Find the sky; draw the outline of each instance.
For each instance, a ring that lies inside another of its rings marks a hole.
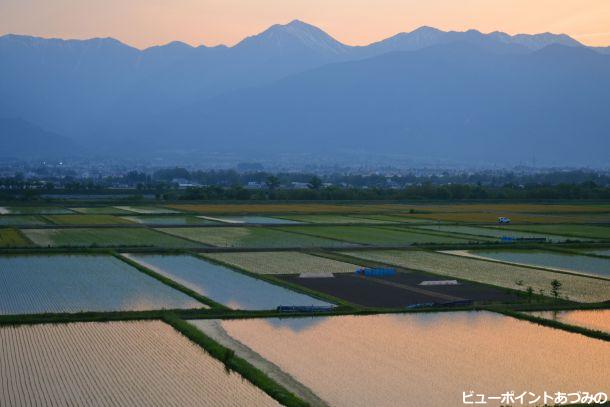
[[[565,33],[588,45],[610,46],[610,0],[186,0],[0,0],[0,35],[9,33],[50,37],[85,39],[95,37],[112,37],[139,48],[162,44],[176,40],[195,45],[233,45],[245,37],[261,32],[273,24],[299,19],[319,27],[340,41],[352,45],[363,45],[386,38],[399,32],[407,32],[424,25],[446,30],[458,30],[477,29],[483,32],[502,31],[510,34],[547,32]]]

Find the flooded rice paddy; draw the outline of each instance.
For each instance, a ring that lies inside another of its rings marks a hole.
[[[557,279],[562,283],[561,295],[578,302],[601,302],[610,300],[610,280],[602,280],[583,275],[569,274],[549,271],[516,265],[507,264],[467,257],[468,253],[458,255],[456,251],[451,251],[457,255],[418,250],[378,250],[374,251],[354,251],[345,253],[356,257],[415,270],[425,271],[430,273],[524,291],[530,286],[537,292],[543,291],[545,295],[549,295],[552,281]]]
[[[332,406],[391,406],[404,405],[423,406],[462,405],[462,392],[471,390],[489,395],[499,395],[507,391],[529,391],[541,394],[545,391],[607,391],[610,384],[607,368],[610,364],[610,347],[603,341],[488,312],[456,312],[449,313],[273,319],[221,320],[221,327],[233,338],[268,360],[309,388]]]
[[[580,310],[558,311],[546,311],[528,312],[527,314],[538,317],[553,320],[567,324],[610,333],[610,309],[601,309],[599,310]]]
[[[112,311],[193,308],[201,308],[205,306],[192,298],[150,277],[119,260],[109,256],[79,255],[30,255],[26,256],[0,256],[0,315],[15,314],[56,313],[88,311]]]
[[[151,225],[192,225],[215,224],[219,222],[211,221],[194,216],[180,215],[148,215],[144,216],[123,216],[123,218],[129,221],[142,224]]]
[[[128,255],[132,259],[160,274],[165,276],[217,302],[234,309],[260,310],[273,309],[281,305],[331,305],[328,303],[246,275],[222,266],[188,255],[139,255]]]
[[[280,218],[269,217],[261,216],[214,216],[213,217],[207,216],[198,216],[200,218],[208,220],[215,221],[232,224],[298,224],[303,223],[298,221]]]
[[[544,238],[552,242],[564,241],[570,238],[562,236],[546,234],[525,232],[521,232],[508,229],[502,229],[470,226],[452,225],[432,225],[428,226],[417,226],[417,228],[445,233],[453,233],[470,235],[475,236],[482,236],[495,238],[499,239],[505,237],[513,238],[517,239],[522,238]]]
[[[475,255],[485,258],[523,265],[529,265],[560,270],[605,277],[610,277],[610,260],[594,257],[566,253],[537,250],[478,250],[469,252]]]
[[[213,358],[168,325],[158,321],[140,322],[83,323],[32,325],[0,327],[0,405],[9,406],[41,405],[50,406],[192,406],[208,405],[229,406],[274,406],[278,404],[265,393],[236,374],[227,372],[222,363]]]

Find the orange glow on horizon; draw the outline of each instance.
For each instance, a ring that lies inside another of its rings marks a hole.
[[[549,32],[567,34],[587,45],[610,46],[610,3],[606,0],[473,0],[437,0],[426,2],[415,0],[227,0],[56,0],[3,0],[0,4],[0,35],[9,33],[24,34],[46,37],[72,38],[113,37],[140,49],[177,40],[194,45],[233,45],[245,37],[259,33],[274,23],[286,23],[297,18],[321,28],[340,41],[352,45],[363,45],[425,25],[445,30],[458,30],[477,29],[483,32],[502,31],[511,34]]]

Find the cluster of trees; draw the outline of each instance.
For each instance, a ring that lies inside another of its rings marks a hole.
[[[603,174],[580,171],[522,175],[489,173],[423,176],[409,175],[345,175],[339,174],[319,176],[306,173],[282,173],[274,174],[266,172],[241,173],[233,170],[191,171],[181,168],[161,169],[151,174],[135,171],[116,176],[99,179],[78,179],[66,177],[59,181],[46,179],[24,179],[20,177],[0,178],[0,197],[7,198],[18,196],[29,199],[49,193],[116,193],[116,186],[124,187],[126,194],[154,194],[161,199],[208,200],[399,200],[403,199],[428,200],[569,200],[578,199],[601,200],[610,199],[610,177]],[[185,180],[201,186],[179,189],[174,180]],[[291,183],[299,183],[299,188],[293,188]],[[252,182],[256,183],[254,187],[247,185]]]
[[[429,183],[408,186],[404,188],[359,188],[351,187],[347,188],[334,186],[324,187],[320,178],[314,177],[309,181],[307,189],[277,189],[271,179],[267,189],[259,190],[247,189],[241,186],[224,187],[214,186],[195,188],[189,188],[183,191],[168,191],[162,195],[165,199],[204,200],[408,200],[446,200],[450,201],[463,200],[567,200],[579,199],[600,200],[610,199],[610,186],[603,187],[591,182],[579,184],[535,185],[517,186],[509,184],[500,187],[490,186],[459,184],[445,185],[436,185]]]
[[[354,187],[383,188],[390,186],[397,186],[402,187],[425,182],[435,185],[457,184],[498,186],[509,185],[533,185],[581,184],[588,182],[593,182],[598,185],[610,185],[610,175],[591,171],[581,170],[538,172],[534,173],[528,172],[494,171],[488,171],[451,173],[447,172],[432,175],[411,173],[391,175],[381,174],[356,174],[342,173],[326,174],[320,177],[324,183]],[[177,166],[176,168],[156,170],[149,178],[147,182],[170,182],[176,179],[183,179],[204,185],[219,185],[223,186],[244,185],[250,182],[264,183],[271,177],[275,177],[281,185],[288,185],[294,182],[309,182],[316,174],[301,172],[287,172],[273,173],[262,171],[241,172],[232,169],[224,170],[191,171]]]

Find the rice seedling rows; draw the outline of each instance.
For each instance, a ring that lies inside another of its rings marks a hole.
[[[204,305],[180,292],[169,287],[122,262],[112,257],[102,256],[54,255],[50,256],[0,256],[0,314],[24,314],[93,311],[135,311],[156,309],[203,308]]]
[[[162,230],[173,235],[218,247],[288,247],[319,247],[344,246],[348,244],[318,237],[286,232],[276,228],[270,229],[255,227],[250,228],[244,227],[217,228],[213,227],[207,228],[165,228]]]
[[[227,372],[221,362],[213,358],[168,325],[158,321],[55,324],[47,325],[4,326],[0,328],[0,393],[0,405],[93,406],[159,406],[240,405],[265,406],[278,405],[273,399],[235,373]]]
[[[472,389],[483,394],[502,394],[507,387],[516,392],[531,391],[540,394],[548,388],[583,388],[606,389],[610,384],[606,371],[610,360],[607,342],[488,312],[453,312],[445,313],[274,319],[222,320],[220,325],[228,335],[268,360],[309,388],[331,406],[386,406],[409,405],[426,407],[462,405],[462,392]],[[206,324],[192,321],[194,325],[207,330]]]
[[[436,274],[448,276],[524,291],[531,286],[535,293],[541,292],[545,295],[550,295],[551,282],[556,279],[562,283],[561,295],[575,301],[584,302],[602,302],[610,299],[610,282],[591,278],[564,274],[518,266],[510,265],[440,253],[421,251],[393,250],[389,251],[369,251],[347,252],[351,256],[398,266],[408,268],[425,271]]]
[[[352,273],[357,267],[356,265],[316,256],[299,252],[243,252],[239,253],[208,253],[205,256],[218,261],[238,267],[257,274],[294,274],[318,272],[337,273]]]
[[[181,239],[176,238],[150,229],[140,228],[79,228],[75,229],[27,229],[22,232],[37,245],[41,246],[62,247],[112,247],[129,246],[183,248],[194,247],[198,246],[196,243]]]

